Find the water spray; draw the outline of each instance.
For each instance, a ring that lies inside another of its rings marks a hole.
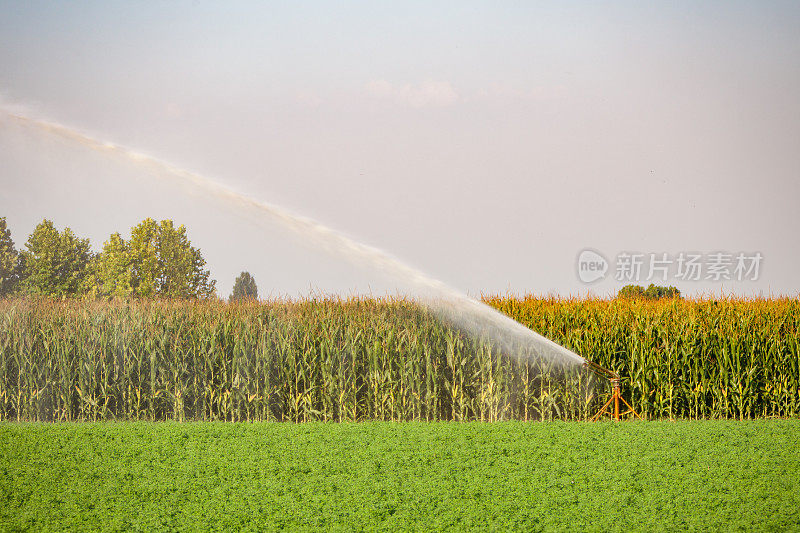
[[[641,420],[641,416],[621,396],[620,375],[584,358],[517,322],[487,305],[410,266],[380,249],[363,244],[336,230],[309,218],[295,214],[283,207],[251,198],[202,175],[187,170],[152,156],[111,142],[103,141],[61,124],[29,117],[20,112],[0,106],[0,113],[19,124],[61,137],[94,151],[118,156],[158,175],[170,177],[212,193],[218,198],[233,202],[239,207],[253,209],[274,219],[282,226],[315,241],[328,251],[356,264],[365,264],[378,271],[412,285],[423,292],[419,302],[439,317],[465,330],[477,338],[488,337],[494,340],[498,346],[516,354],[519,358],[530,357],[531,352],[547,360],[573,365],[579,365],[596,376],[611,380],[612,396],[591,420],[595,421],[606,415],[619,422],[621,416],[632,414]],[[620,401],[628,410],[620,413]]]
[[[103,141],[61,124],[29,117],[16,110],[0,105],[0,114],[19,124],[66,139],[93,151],[115,155],[161,176],[167,176],[211,193],[238,206],[253,209],[274,219],[282,226],[317,242],[326,250],[357,264],[365,264],[396,279],[409,283],[423,291],[421,303],[439,317],[457,325],[478,337],[487,335],[506,348],[510,347],[519,354],[529,354],[530,347],[539,357],[572,365],[579,365],[596,376],[610,380],[613,392],[611,397],[591,420],[597,420],[606,415],[618,422],[623,415],[631,414],[640,419],[639,414],[622,398],[619,375],[586,359],[526,327],[487,305],[404,263],[381,250],[356,241],[344,234],[309,218],[295,214],[280,206],[257,200],[233,190],[213,180],[149,155],[111,142]],[[620,401],[628,410],[620,413]]]
[[[489,336],[503,346],[519,354],[529,354],[530,347],[539,357],[572,365],[580,365],[596,376],[611,380],[612,396],[591,420],[597,420],[606,415],[617,421],[624,415],[632,414],[641,420],[639,414],[622,398],[619,375],[584,358],[517,322],[482,302],[468,296],[393,257],[382,250],[356,241],[344,234],[307,217],[298,215],[280,206],[257,200],[233,190],[213,180],[141,152],[107,141],[103,141],[61,124],[29,117],[16,110],[0,105],[0,113],[19,124],[66,139],[91,150],[115,155],[157,174],[170,177],[212,193],[219,198],[270,216],[284,227],[318,243],[326,250],[357,264],[366,264],[375,269],[421,289],[424,296],[419,302],[439,317],[459,326],[477,337]],[[620,414],[620,401],[629,409]]]
[[[519,323],[488,305],[465,294],[394,257],[381,249],[358,242],[345,234],[308,217],[296,214],[281,206],[252,198],[205,176],[133,149],[89,135],[69,126],[28,116],[19,110],[0,104],[0,119],[4,118],[21,126],[58,137],[95,152],[109,154],[136,165],[160,177],[173,179],[182,184],[187,184],[214,195],[218,199],[232,203],[240,210],[251,210],[271,218],[282,226],[317,244],[326,251],[357,265],[364,265],[391,278],[415,287],[419,294],[416,300],[438,317],[468,332],[476,338],[488,337],[507,350],[515,353],[521,358],[533,353],[547,360],[575,366],[586,363],[584,358]]]

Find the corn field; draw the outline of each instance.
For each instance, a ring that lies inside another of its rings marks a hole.
[[[0,420],[38,421],[114,420],[337,421],[388,420],[581,420],[590,418],[608,396],[608,384],[579,369],[532,357],[517,357],[486,339],[474,339],[410,301],[399,299],[329,299],[230,304],[214,301],[162,301],[101,302],[12,299],[0,301]],[[798,334],[800,303],[796,300],[665,301],[526,299],[488,297],[485,302],[590,360],[621,373],[625,398],[648,418],[721,418],[794,417],[800,414]]]
[[[640,413],[649,418],[678,418],[695,419],[785,417],[800,417],[800,299],[743,299],[739,298],[690,300],[670,299],[653,301],[620,299],[606,300],[551,299],[486,297],[486,302],[509,316],[587,358],[620,374],[623,379],[624,395]]]

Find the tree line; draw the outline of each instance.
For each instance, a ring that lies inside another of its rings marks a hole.
[[[59,298],[74,297],[107,298],[154,298],[202,299],[215,297],[216,282],[205,268],[206,263],[199,249],[192,246],[184,226],[175,226],[172,220],[157,221],[148,217],[132,228],[127,240],[118,232],[111,234],[99,253],[92,252],[89,240],[78,237],[69,227],[59,232],[51,220],[43,219],[28,238],[23,249],[17,251],[5,218],[0,216],[0,297],[15,295],[39,295]],[[680,298],[680,291],[675,287],[664,287],[651,284],[647,289],[638,285],[625,285],[618,293],[618,298],[645,299]],[[229,300],[256,299],[258,292],[255,280],[249,272],[243,271],[236,279]]]
[[[617,294],[618,298],[655,300],[674,298],[681,298],[680,290],[673,286],[660,286],[651,283],[646,289],[643,286],[631,284],[623,286]]]
[[[102,298],[169,298],[192,299],[215,297],[216,282],[211,276],[200,250],[191,244],[184,225],[176,226],[172,220],[157,221],[147,217],[132,229],[127,240],[119,233],[112,233],[98,254],[93,252],[88,239],[79,237],[68,227],[59,232],[52,221],[45,219],[37,225],[21,249],[17,251],[5,217],[0,217],[0,297],[14,295],[40,295],[58,298],[79,297]]]

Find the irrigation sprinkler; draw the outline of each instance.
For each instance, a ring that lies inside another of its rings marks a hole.
[[[596,421],[605,415],[610,416],[614,421],[618,422],[621,416],[632,414],[641,420],[644,420],[621,395],[620,378],[619,374],[587,360],[583,366],[596,375],[610,380],[612,387],[612,393],[611,397],[596,414],[592,417],[591,421]],[[620,401],[629,409],[620,414]]]

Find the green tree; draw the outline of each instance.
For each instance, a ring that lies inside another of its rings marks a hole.
[[[82,295],[88,290],[90,279],[90,263],[92,256],[88,239],[79,239],[69,227],[60,233],[51,221],[45,219],[34,230],[26,242],[26,249],[21,251],[21,287],[23,292],[59,297]]]
[[[236,279],[234,285],[233,290],[229,298],[230,302],[246,299],[257,299],[258,295],[258,291],[255,279],[252,276],[249,272],[243,271]]]
[[[10,230],[7,228],[6,217],[0,217],[0,297],[6,296],[14,290],[17,279],[18,271],[18,263],[19,255],[14,246]]]
[[[618,291],[618,298],[626,298],[631,299],[640,298],[644,298],[645,291],[643,287],[638,285],[634,285],[626,285]]]
[[[139,297],[154,297],[157,293],[157,281],[159,277],[158,236],[159,231],[158,222],[148,217],[132,229],[128,250],[130,258],[130,265],[132,294]]]
[[[94,281],[95,294],[113,298],[126,298],[132,294],[132,261],[129,246],[119,233],[114,233],[104,244],[101,252],[96,256],[92,266]]]
[[[648,299],[675,298],[681,298],[680,290],[673,286],[668,287],[651,284],[647,289],[639,285],[627,285],[621,288],[618,293],[619,298],[637,299],[635,298]]]
[[[172,220],[163,220],[159,225],[157,244],[160,270],[157,285],[159,294],[171,298],[199,298],[213,296],[215,289],[215,281],[210,279],[210,272],[203,269],[206,263],[198,249],[193,247],[188,238],[184,225],[175,228]]]
[[[680,297],[680,291],[676,287],[672,286],[667,287],[665,286],[658,286],[651,283],[645,291],[645,296],[649,299],[655,299]]]
[[[130,242],[126,244],[129,264],[131,294],[138,297],[195,298],[206,298],[214,295],[216,282],[210,278],[210,272],[204,269],[206,263],[199,249],[192,246],[184,226],[175,227],[171,220],[164,220],[159,223],[148,217],[132,229]]]

